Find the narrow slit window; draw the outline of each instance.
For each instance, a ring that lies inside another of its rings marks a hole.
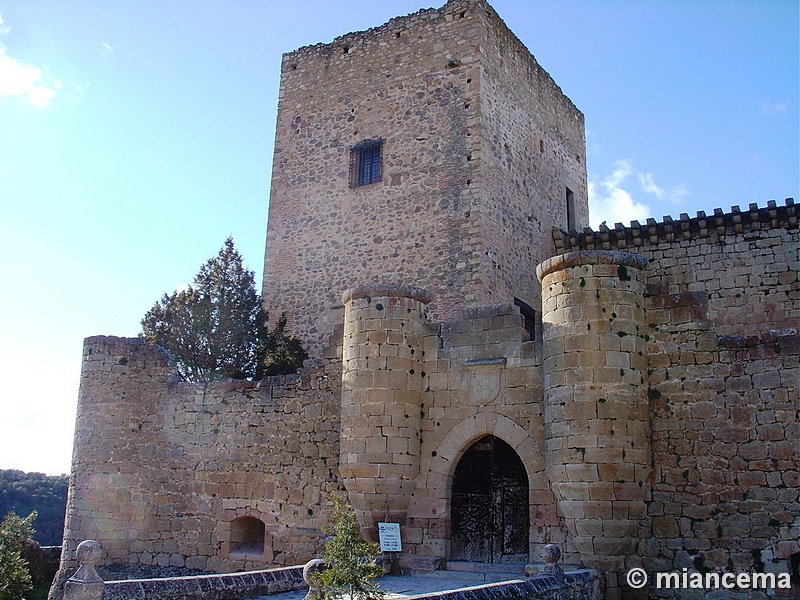
[[[576,229],[575,212],[575,206],[574,193],[568,188],[566,188],[566,206],[567,228],[570,232]]]
[[[382,152],[383,140],[365,140],[351,148],[350,163],[350,187],[357,187],[374,183],[380,182],[382,178]]]

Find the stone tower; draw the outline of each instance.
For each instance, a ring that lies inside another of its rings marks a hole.
[[[435,319],[450,319],[463,308],[517,300],[538,307],[540,294],[534,272],[537,264],[552,254],[551,227],[572,228],[586,226],[588,217],[583,116],[484,0],[451,0],[444,6],[393,19],[381,27],[340,37],[330,43],[304,47],[283,56],[266,250],[263,296],[270,314],[287,313],[291,329],[305,342],[313,358],[318,358],[344,313],[340,295],[355,284],[412,283],[433,293],[428,313]]]
[[[385,517],[394,521],[405,522],[420,470],[420,406],[424,405],[425,361],[424,342],[426,330],[425,306],[430,300],[430,293],[415,288],[363,286],[346,291],[343,297],[345,304],[342,386],[340,455],[339,469],[350,500],[360,514],[363,528],[370,530]]]
[[[645,501],[649,498],[650,450],[650,427],[647,391],[648,376],[646,346],[645,288],[642,272],[648,262],[642,256],[619,251],[585,250],[558,255],[542,263],[537,271],[542,283],[543,305],[543,377],[547,474],[561,513],[583,562],[607,573],[622,570],[627,557],[637,550],[639,521],[646,516]]]

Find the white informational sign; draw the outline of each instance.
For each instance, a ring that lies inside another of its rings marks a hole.
[[[402,546],[399,523],[384,523],[378,522],[378,528],[381,552],[402,552]]]

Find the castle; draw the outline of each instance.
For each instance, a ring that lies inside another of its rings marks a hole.
[[[85,341],[62,568],[74,567],[73,550],[82,539],[99,539],[112,561],[223,571],[300,563],[320,554],[333,492],[345,489],[367,536],[375,536],[378,521],[400,522],[404,554],[419,560],[531,563],[547,543],[559,544],[567,561],[603,570],[609,599],[635,594],[620,575],[633,566],[651,572],[693,569],[797,571],[800,560],[800,399],[800,231],[794,201],[591,231],[588,216],[583,116],[484,0],[450,0],[441,9],[430,9],[284,55],[269,214],[263,297],[272,315],[283,312],[312,355],[302,373],[258,381],[180,382],[166,353],[138,339],[93,336]]]

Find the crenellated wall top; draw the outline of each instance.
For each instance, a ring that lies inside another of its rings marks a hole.
[[[556,251],[562,253],[577,250],[631,250],[647,245],[655,245],[706,238],[716,238],[755,231],[781,228],[798,229],[797,207],[793,198],[786,198],[784,206],[778,206],[775,201],[770,200],[765,208],[759,208],[756,203],[750,204],[747,210],[742,211],[739,206],[733,206],[728,213],[719,208],[714,209],[712,216],[700,210],[694,218],[683,212],[677,221],[666,215],[660,223],[649,217],[644,225],[634,220],[629,227],[617,222],[612,230],[603,223],[596,232],[588,227],[580,231],[565,231],[554,227],[552,233]]]

